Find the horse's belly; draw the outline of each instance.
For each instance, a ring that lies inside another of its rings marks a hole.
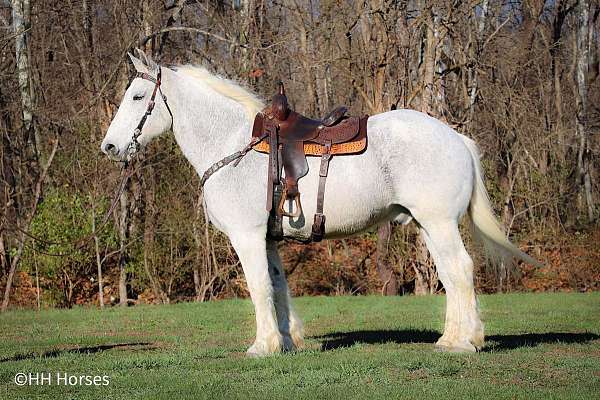
[[[390,177],[386,175],[386,170],[375,157],[375,153],[370,150],[361,155],[355,156],[334,156],[330,163],[324,197],[324,207],[326,238],[335,238],[344,237],[362,232],[385,220],[391,220],[401,213],[401,208],[392,203],[393,195],[393,189]],[[310,237],[316,206],[319,178],[318,174],[320,158],[309,157],[309,174],[299,180],[299,184],[303,213],[300,217],[294,220],[284,218],[284,235],[299,239],[306,239]]]

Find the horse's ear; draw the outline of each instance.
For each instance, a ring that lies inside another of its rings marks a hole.
[[[143,61],[131,54],[132,53],[127,53],[137,72],[148,72],[148,70],[146,66]]]
[[[146,54],[140,49],[136,47],[134,50],[134,52],[135,56],[139,59],[145,64],[146,64]]]
[[[146,64],[148,68],[148,70],[152,72],[153,73],[157,73],[158,71],[158,66],[154,61],[149,55],[146,55]]]
[[[158,68],[157,64],[152,60],[152,58],[143,51],[138,48],[135,49],[136,54],[139,58],[144,64],[147,68],[149,73],[150,72],[155,72],[159,69]]]

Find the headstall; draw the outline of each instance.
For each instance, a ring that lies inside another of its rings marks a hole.
[[[159,65],[156,79],[147,73],[137,72],[134,78],[139,78],[147,80],[155,84],[149,103],[145,112],[134,131],[132,140],[128,147],[128,152],[131,156],[138,152],[141,146],[138,140],[142,133],[142,129],[146,122],[148,117],[151,115],[155,105],[155,99],[158,91],[160,91],[161,96],[171,118],[171,125],[170,129],[172,130],[173,126],[173,115],[167,102],[167,98],[162,91],[161,84],[162,71]]]

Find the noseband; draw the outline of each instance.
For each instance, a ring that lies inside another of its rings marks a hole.
[[[139,151],[141,146],[137,139],[141,136],[142,129],[146,122],[148,117],[151,115],[155,105],[155,99],[158,91],[160,91],[161,96],[166,107],[171,117],[171,124],[170,128],[172,131],[173,125],[173,115],[167,102],[167,98],[161,90],[161,78],[162,74],[161,67],[159,65],[156,79],[147,73],[137,72],[135,78],[139,78],[147,80],[155,84],[148,106],[145,112],[134,131],[132,141],[128,147],[128,151],[129,155],[132,155]]]

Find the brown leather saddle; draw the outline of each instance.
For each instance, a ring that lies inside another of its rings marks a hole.
[[[279,82],[279,92],[273,96],[272,104],[256,115],[252,133],[253,139],[260,140],[253,148],[257,151],[269,154],[268,187],[266,208],[269,213],[269,219],[267,237],[274,240],[283,240],[282,217],[297,218],[303,213],[298,188],[298,180],[309,172],[306,156],[321,156],[320,175],[317,199],[317,207],[312,228],[311,241],[321,241],[325,232],[325,218],[323,211],[325,185],[330,161],[333,155],[347,155],[362,153],[367,147],[367,116],[361,117],[346,116],[347,108],[343,106],[338,107],[320,120],[310,119],[290,109],[287,100],[283,83]],[[289,212],[284,209],[286,199],[294,202]],[[282,170],[286,174],[282,177]]]

